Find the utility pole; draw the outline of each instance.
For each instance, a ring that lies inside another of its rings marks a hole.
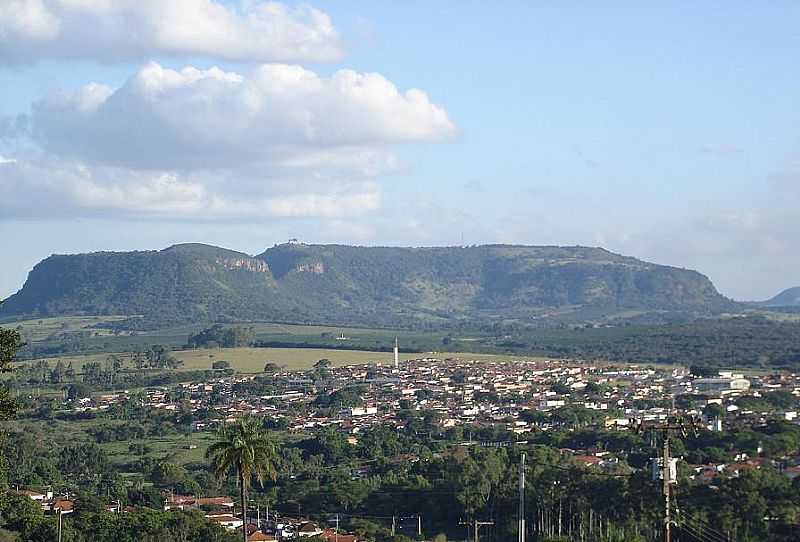
[[[392,522],[391,533],[393,537],[395,536],[396,532],[396,516],[393,515],[392,518]]]
[[[57,515],[58,515],[57,537],[57,542],[61,542],[62,538],[62,510],[59,506]]]
[[[663,477],[663,491],[665,503],[664,518],[664,542],[671,542],[670,495],[671,469],[671,462],[669,444],[669,429],[664,430],[662,477]]]
[[[677,460],[671,457],[669,440],[673,431],[678,432],[684,436],[688,436],[689,431],[697,435],[697,419],[687,418],[676,414],[668,418],[665,423],[657,423],[652,425],[640,423],[637,432],[643,429],[651,429],[653,437],[660,432],[663,441],[660,457],[652,458],[653,463],[652,474],[654,481],[661,480],[664,500],[664,511],[663,515],[664,529],[663,542],[671,542],[671,528],[672,524],[671,509],[671,486],[677,483],[676,470],[675,464]]]
[[[422,520],[421,515],[418,515],[417,518],[417,524],[418,536],[422,537]]]
[[[522,453],[521,458],[519,478],[519,515],[518,538],[518,542],[525,542],[526,529],[525,522],[525,466],[526,454]]]

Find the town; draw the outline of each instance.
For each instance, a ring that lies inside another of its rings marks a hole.
[[[104,392],[66,398],[61,406],[66,416],[99,416],[124,409],[132,403],[146,412],[145,416],[185,421],[193,434],[207,434],[246,416],[254,416],[290,441],[335,433],[352,448],[376,430],[415,435],[420,440],[440,441],[436,455],[451,453],[452,448],[525,448],[546,443],[558,452],[561,463],[618,476],[659,463],[657,456],[645,465],[632,464],[630,450],[588,439],[584,446],[547,441],[548,434],[579,433],[586,429],[631,435],[681,417],[694,432],[721,433],[739,428],[757,428],[780,422],[798,427],[797,407],[800,396],[800,374],[756,372],[746,375],[728,370],[698,375],[685,368],[585,362],[562,359],[491,361],[449,358],[432,354],[403,362],[335,366],[321,358],[310,371],[288,371],[273,363],[267,363],[262,374],[213,374],[211,378],[136,391]],[[709,454],[704,450],[682,450],[690,484],[714,488],[720,479],[738,477],[741,472],[769,467],[790,480],[800,476],[800,454],[788,444],[785,450],[766,440]],[[360,540],[357,535],[332,524],[339,523],[334,510],[313,510],[310,515],[288,513],[284,496],[274,494],[272,510],[268,502],[250,508],[247,540],[290,540],[315,536],[325,540]],[[241,530],[244,523],[235,498],[217,494],[188,495],[162,490],[163,510],[198,509],[209,520],[231,530]],[[47,513],[68,514],[73,510],[72,494],[55,495],[21,487],[19,491],[37,501]],[[391,517],[391,531],[423,536],[421,510],[418,516]],[[350,480],[368,480],[376,474],[374,460],[346,461]],[[404,451],[395,458],[409,464],[430,460],[430,455]],[[105,507],[111,512],[130,513],[136,509],[111,503]]]

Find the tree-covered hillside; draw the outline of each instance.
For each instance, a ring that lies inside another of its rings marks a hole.
[[[592,247],[536,247],[499,245],[427,248],[356,247],[337,245],[291,244],[276,245],[257,257],[201,244],[177,245],[161,251],[53,255],[35,266],[22,290],[7,300],[0,316],[20,315],[46,316],[88,314],[143,315],[144,321],[157,323],[198,321],[265,320],[407,327],[421,324],[447,326],[457,322],[510,320],[532,323],[548,320],[574,321],[620,317],[692,317],[730,310],[736,306],[718,293],[707,277],[693,271],[652,264]]]
[[[550,317],[564,317],[627,311],[709,314],[733,308],[734,304],[719,294],[707,277],[697,272],[653,264],[612,253],[600,248],[578,247],[544,247],[493,245],[470,247],[405,248],[377,247],[372,248],[332,245],[283,244],[269,249],[258,257],[268,263],[282,292],[338,316],[344,314],[356,321],[392,314],[411,319],[425,318],[437,320],[482,319],[519,319],[528,321]]]
[[[277,310],[275,283],[265,264],[244,254],[204,245],[179,245],[160,251],[124,252],[103,252],[74,255],[54,255],[37,264],[30,273],[23,289],[8,299],[2,306],[3,313],[36,315],[103,314],[142,315],[155,322],[168,322],[224,319],[228,317],[251,318]]]

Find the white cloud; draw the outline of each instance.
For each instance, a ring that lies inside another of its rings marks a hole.
[[[0,4],[0,62],[22,63],[47,58],[75,58],[110,62],[141,59],[156,56],[208,56],[247,61],[285,61],[289,60],[326,61],[340,59],[343,53],[340,39],[328,15],[309,6],[291,8],[279,2],[256,0],[242,0],[232,5],[216,0],[3,0]]]
[[[287,186],[265,180],[243,185],[238,184],[239,179],[227,175],[183,174],[160,171],[137,171],[121,168],[87,166],[79,162],[69,162],[40,157],[31,159],[4,159],[0,164],[0,217],[7,219],[15,218],[89,216],[157,218],[200,220],[254,220],[279,217],[314,217],[333,218],[360,215],[380,208],[381,196],[378,186],[372,182],[340,182],[324,185],[304,184]]]
[[[420,89],[401,91],[383,76],[342,70],[326,78],[296,65],[261,64],[245,75],[215,68],[171,70],[151,62],[135,73],[119,89],[92,82],[73,91],[57,91],[34,103],[30,114],[0,121],[0,139],[10,144],[0,148],[6,157],[0,160],[0,219],[43,217],[132,217],[195,220],[258,220],[278,217],[309,218],[346,221],[381,208],[382,192],[379,177],[404,169],[393,148],[402,142],[433,141],[448,137],[456,130],[444,109],[432,103]]]
[[[397,167],[395,158],[375,146],[396,142],[438,140],[453,135],[455,128],[444,109],[432,103],[423,91],[412,89],[402,92],[381,74],[341,70],[326,78],[299,66],[265,63],[246,76],[213,68],[203,71],[190,66],[177,72],[153,62],[143,67],[118,90],[97,84],[87,85],[74,92],[60,92],[35,103],[30,122],[34,139],[50,152],[89,161],[135,168],[190,169],[237,167],[248,164],[298,164],[359,162],[365,170]]]

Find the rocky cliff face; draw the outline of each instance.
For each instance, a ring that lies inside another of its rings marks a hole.
[[[296,266],[295,271],[299,273],[303,273],[324,274],[325,270],[324,264],[320,262],[316,262],[312,263],[301,264]]]
[[[258,273],[269,273],[269,268],[265,261],[249,258],[216,258],[216,264],[227,270],[243,270]]]

